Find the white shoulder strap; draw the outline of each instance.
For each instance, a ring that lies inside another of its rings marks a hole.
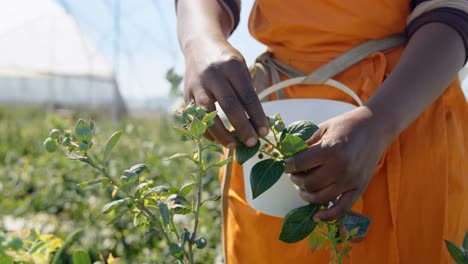
[[[342,83],[332,79],[331,78],[366,58],[370,55],[376,52],[385,50],[399,46],[407,41],[404,34],[397,34],[382,39],[370,40],[363,43],[351,49],[327,63],[308,75],[289,79],[275,84],[264,90],[258,94],[260,100],[264,99],[271,94],[293,85],[297,85],[326,84],[336,88],[344,92],[350,96],[360,105],[363,103],[354,91]],[[280,63],[271,57],[269,60],[273,60],[274,64]],[[282,66],[287,70],[292,67],[288,65],[286,67]]]

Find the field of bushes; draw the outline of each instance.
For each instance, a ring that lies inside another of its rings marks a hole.
[[[181,186],[190,179],[195,166],[181,160],[169,162],[166,158],[177,152],[191,152],[195,146],[189,142],[181,142],[177,134],[170,128],[181,123],[176,117],[163,117],[155,119],[127,119],[116,124],[103,117],[76,112],[52,113],[40,109],[28,108],[2,108],[0,113],[0,262],[6,261],[5,246],[20,241],[17,247],[17,257],[24,254],[24,263],[50,263],[54,257],[57,263],[73,263],[73,252],[83,250],[91,256],[92,262],[103,263],[126,263],[173,263],[169,253],[162,245],[160,239],[140,227],[134,228],[132,216],[126,215],[116,223],[108,224],[114,214],[104,215],[100,212],[104,205],[112,200],[112,190],[96,186],[85,188],[78,187],[78,183],[98,178],[97,172],[85,164],[67,159],[62,151],[47,153],[43,147],[43,143],[51,128],[72,129],[79,118],[95,120],[96,132],[93,140],[95,152],[101,152],[107,140],[112,133],[118,130],[122,131],[122,137],[113,152],[110,162],[110,174],[119,177],[122,171],[138,163],[145,163],[151,170],[151,179],[157,183],[175,186]],[[221,251],[220,234],[221,220],[219,202],[213,202],[203,209],[200,220],[201,231],[207,240],[207,248],[196,252],[204,263],[214,263],[220,259]],[[206,198],[220,193],[216,171],[211,171],[204,187]],[[40,237],[47,237],[49,251],[46,247],[33,244]],[[210,159],[219,159],[214,153]],[[35,245],[39,249],[32,249]]]

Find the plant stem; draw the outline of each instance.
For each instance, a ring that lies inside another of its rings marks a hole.
[[[145,214],[147,218],[154,222],[158,225],[158,228],[162,229],[164,235],[168,243],[170,243],[170,238],[168,237],[162,224],[156,216],[148,209],[141,203],[137,203],[137,207]],[[107,172],[105,167],[99,167],[96,163],[92,158],[88,156],[89,164],[100,172],[104,176],[109,179],[114,186],[118,186],[113,180],[111,176]],[[133,198],[131,195],[121,190],[119,191],[123,192],[127,197],[128,198]]]
[[[172,216],[170,218],[170,223],[173,230],[175,234],[178,241],[180,241],[180,236],[177,230],[173,220],[173,213]]]
[[[196,142],[198,150],[198,162],[197,167],[198,165],[197,182],[197,193],[196,208],[194,213],[195,215],[195,221],[193,230],[192,235],[189,242],[189,250],[190,260],[189,258],[190,263],[194,263],[193,254],[193,249],[192,251],[193,243],[196,238],[197,231],[199,220],[199,215],[201,207],[201,199],[203,180],[204,173],[203,162],[203,158],[202,154],[203,150],[203,145],[201,140],[197,138]]]
[[[277,150],[283,155],[283,154],[279,148],[278,145],[280,144],[275,144],[270,141],[270,140],[265,137],[261,137],[261,139],[262,139],[272,146],[273,148]]]

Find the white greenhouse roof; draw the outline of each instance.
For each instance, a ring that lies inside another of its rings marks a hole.
[[[0,76],[11,77],[24,77],[42,75],[69,76],[102,79],[112,79],[112,69],[98,52],[86,35],[78,27],[74,20],[59,4],[52,0],[0,0]]]

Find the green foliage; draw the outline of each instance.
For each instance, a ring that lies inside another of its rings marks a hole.
[[[212,113],[207,114],[204,109],[190,104],[186,109],[182,109],[182,127],[176,130],[187,140],[191,140],[197,145],[197,151],[191,156],[185,153],[178,153],[172,156],[169,160],[184,158],[192,161],[196,166],[196,175],[192,178],[196,181],[180,188],[163,186],[154,186],[154,182],[151,178],[151,169],[146,165],[140,163],[122,171],[119,181],[110,173],[112,169],[108,163],[111,157],[111,152],[121,137],[121,132],[116,132],[110,137],[104,149],[103,159],[98,161],[90,150],[95,127],[93,122],[86,122],[80,119],[75,127],[75,134],[63,133],[69,143],[66,147],[66,154],[69,159],[81,161],[91,166],[101,177],[95,180],[88,181],[80,184],[85,187],[101,183],[103,188],[111,187],[113,201],[109,202],[103,206],[101,212],[106,215],[118,211],[125,206],[109,223],[116,224],[128,214],[132,216],[133,226],[145,228],[164,242],[169,254],[180,263],[195,263],[194,246],[200,249],[206,247],[206,239],[196,239],[201,209],[207,200],[202,201],[202,188],[209,169],[222,167],[231,162],[230,158],[215,162],[210,162],[208,157],[211,153],[206,151],[213,148],[212,144],[206,144],[202,137],[216,115]],[[193,231],[186,237],[187,227],[178,227],[173,219],[175,215],[189,215],[193,217]],[[191,197],[190,202],[186,197],[194,187],[198,187],[196,197]],[[59,135],[58,140],[62,140]]]
[[[348,230],[357,230],[355,234],[353,234],[353,236],[358,237],[363,237],[366,233],[368,229],[371,222],[370,218],[367,217],[361,214],[359,214],[355,212],[352,213],[354,214],[348,214],[341,218],[337,220],[337,223],[340,224],[342,223],[346,228]]]
[[[455,262],[457,264],[467,264],[468,262],[468,255],[466,251],[461,247],[460,247],[449,241],[445,240],[446,246],[451,256]]]
[[[286,157],[289,157],[297,153],[306,149],[307,149],[307,145],[300,137],[287,133],[286,132],[284,139],[281,140],[281,150],[282,154]]]
[[[38,230],[25,230],[19,233],[6,233],[0,232],[0,263],[5,264],[36,263],[50,263],[54,253],[63,245],[63,241],[51,234],[40,234]]]
[[[296,121],[287,126],[286,131],[285,129],[284,134],[290,134],[296,136],[300,138],[304,141],[306,141],[319,129],[318,126],[313,123],[309,121]]]
[[[281,161],[277,161],[272,159],[266,159],[268,160],[263,160],[254,165],[251,171],[250,177],[250,181],[252,190],[252,195],[254,199],[263,193],[275,184],[279,179],[283,173],[285,169],[285,163]]]
[[[242,165],[244,163],[255,155],[256,155],[259,150],[261,146],[261,144],[260,139],[254,147],[249,147],[242,143],[244,142],[239,141],[236,147],[235,156],[238,163]]]
[[[120,131],[116,132],[109,138],[109,139],[106,144],[103,155],[103,162],[107,162],[108,161],[112,150],[120,139],[122,132]]]
[[[294,243],[302,240],[305,238],[313,231],[317,224],[312,219],[312,215],[319,210],[319,206],[310,204],[305,206],[297,208],[293,210],[287,214],[283,221],[283,226],[280,235],[279,239],[284,242],[289,243]]]
[[[70,130],[78,119],[72,112],[69,116],[59,116],[34,109],[11,109],[0,110],[0,158],[2,162],[0,169],[0,232],[14,230],[20,232],[24,229],[37,228],[42,232],[51,234],[63,240],[79,228],[84,228],[83,234],[77,237],[59,256],[55,263],[73,263],[72,253],[79,248],[89,253],[93,263],[109,263],[110,256],[120,256],[122,263],[168,263],[172,258],[161,234],[154,230],[149,231],[152,227],[138,211],[123,205],[106,215],[99,214],[105,204],[126,197],[122,190],[114,188],[109,179],[103,177],[101,172],[89,164],[89,160],[94,161],[98,167],[104,167],[102,159],[107,139],[116,131],[122,131],[121,138],[112,151],[106,164],[106,171],[113,181],[121,183],[119,178],[125,168],[130,170],[133,164],[145,163],[152,174],[143,172],[138,183],[132,190],[140,200],[146,195],[152,199],[158,195],[156,191],[150,192],[151,188],[166,185],[162,198],[179,191],[179,187],[192,181],[191,176],[198,166],[192,161],[167,162],[165,158],[175,153],[196,147],[193,141],[180,143],[179,137],[170,127],[181,120],[177,117],[160,117],[149,120],[141,119],[127,119],[118,124],[114,124],[98,115],[93,118],[98,125],[92,138],[91,148],[86,151],[87,158],[83,157],[85,153],[79,149],[79,141]],[[206,203],[199,214],[201,226],[200,232],[208,240],[205,250],[194,250],[194,256],[199,263],[214,263],[217,256],[221,254],[220,235],[219,227],[221,223],[219,203]],[[202,187],[203,200],[219,194],[217,170],[207,170]],[[60,146],[53,155],[47,154],[42,145],[45,137],[50,137],[49,132],[51,127],[57,128],[61,133],[57,141]],[[220,148],[212,146],[206,148],[203,155],[209,165],[219,160],[219,155],[212,150]],[[184,195],[190,203],[196,194],[194,187],[188,195]],[[175,225],[190,225],[190,221],[181,221],[175,216]],[[134,219],[137,214],[138,226],[134,228]],[[149,204],[150,210],[154,210],[154,204]],[[70,158],[82,162],[70,162]],[[154,182],[144,187],[145,182]]]
[[[91,260],[90,257],[87,252],[86,252],[82,250],[78,250],[73,253],[73,264],[91,264]]]

